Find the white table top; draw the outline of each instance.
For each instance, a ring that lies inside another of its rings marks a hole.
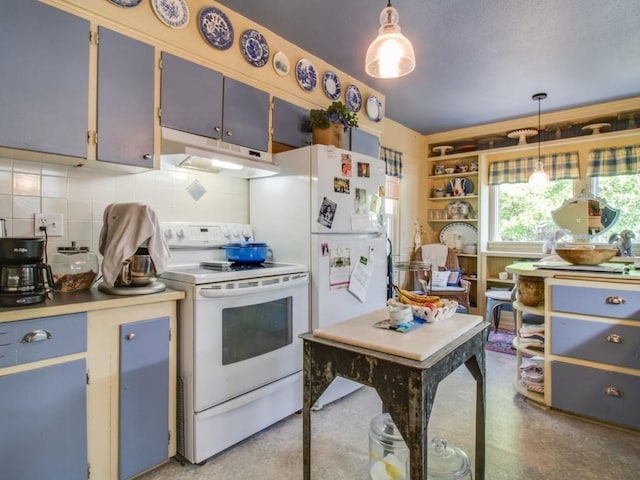
[[[374,326],[375,323],[389,318],[388,309],[385,308],[341,322],[314,330],[313,335],[322,338],[395,355],[414,360],[422,361],[442,348],[475,326],[485,321],[481,316],[456,313],[450,318],[434,323],[428,323],[406,333],[402,333],[391,330],[381,329]]]

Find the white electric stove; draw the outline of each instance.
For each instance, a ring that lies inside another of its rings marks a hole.
[[[179,352],[178,373],[181,411],[178,416],[178,453],[191,463],[200,463],[302,408],[302,343],[298,335],[309,331],[309,274],[306,266],[273,262],[259,264],[237,265],[226,261],[226,252],[219,247],[225,244],[253,240],[251,225],[173,222],[160,224],[171,253],[168,266],[160,277],[167,287],[184,291],[187,297],[180,302],[178,324]]]

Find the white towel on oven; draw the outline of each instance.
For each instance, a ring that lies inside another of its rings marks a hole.
[[[122,263],[133,255],[140,246],[146,245],[158,275],[166,268],[167,261],[170,254],[160,228],[157,216],[149,206],[139,203],[115,203],[107,206],[104,211],[103,224],[99,240],[99,250],[103,257],[102,269],[103,279],[107,284],[112,286],[120,273]]]

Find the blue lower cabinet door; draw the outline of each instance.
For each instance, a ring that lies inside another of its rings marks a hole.
[[[8,375],[0,376],[0,478],[15,480],[34,480],[49,479],[86,480],[88,475],[87,444],[86,365],[84,358],[69,362]]]
[[[169,317],[153,319],[125,324],[120,326],[120,355],[119,416],[119,479],[126,479],[168,460],[168,436],[169,432],[168,417],[169,373]]]

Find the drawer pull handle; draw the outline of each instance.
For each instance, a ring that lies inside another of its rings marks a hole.
[[[619,344],[623,343],[623,338],[621,335],[615,334],[610,334],[605,337],[606,341],[610,343]]]
[[[126,335],[126,340],[130,341],[135,339],[136,338],[136,334],[134,333],[130,333]]]
[[[622,398],[623,396],[623,392],[616,387],[614,387],[610,386],[605,389],[605,392],[607,395]]]
[[[39,342],[52,339],[52,334],[45,330],[38,329],[28,333],[22,338],[21,343],[30,343]]]
[[[606,304],[613,305],[618,305],[626,303],[626,300],[619,296],[615,295],[613,296],[608,296],[605,301]]]

